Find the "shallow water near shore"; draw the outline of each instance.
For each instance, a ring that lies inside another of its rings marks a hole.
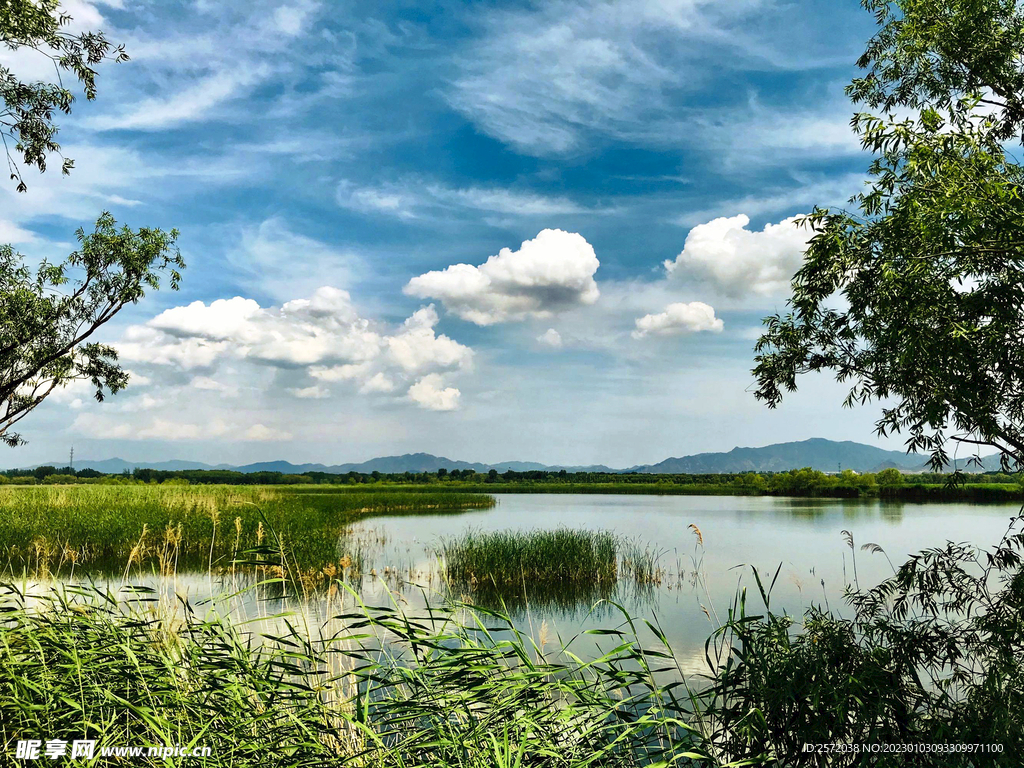
[[[706,672],[705,640],[724,621],[738,589],[746,587],[748,613],[764,610],[750,567],[756,567],[767,585],[778,571],[771,597],[773,610],[799,614],[812,603],[850,616],[842,597],[847,586],[872,587],[917,551],[960,540],[986,547],[996,544],[1019,509],[1017,505],[918,504],[860,500],[802,499],[767,497],[514,494],[501,496],[494,508],[448,514],[375,516],[355,523],[347,537],[359,541],[365,560],[363,576],[352,584],[366,605],[398,604],[413,614],[448,595],[472,600],[445,588],[437,552],[439,543],[468,531],[533,530],[565,527],[612,531],[659,553],[658,578],[640,586],[621,580],[612,589],[551,595],[529,584],[486,597],[491,607],[507,609],[525,633],[557,645],[587,629],[622,625],[624,614],[609,601],[617,602],[630,616],[657,621],[685,674]],[[147,586],[168,597],[180,597],[241,621],[292,611],[313,629],[355,603],[343,589],[284,603],[266,589],[251,589],[248,576],[184,571],[164,578],[139,572],[117,579],[96,579],[97,584],[116,591],[129,584]],[[577,654],[596,653],[598,637],[584,635],[572,645]],[[885,554],[861,550],[868,543],[879,545]],[[644,628],[640,638],[651,643],[655,636]],[[88,571],[79,571],[73,581],[88,580]],[[854,546],[849,547],[844,531],[852,534]]]

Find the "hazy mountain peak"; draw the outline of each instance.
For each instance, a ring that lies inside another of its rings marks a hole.
[[[636,466],[628,469],[615,469],[602,465],[577,466],[549,465],[526,461],[510,461],[492,464],[456,460],[423,452],[378,457],[363,462],[328,465],[317,463],[295,464],[282,460],[258,462],[240,466],[214,465],[185,460],[154,462],[133,462],[118,458],[99,460],[75,460],[76,469],[91,468],[115,474],[138,467],[166,470],[202,469],[231,469],[242,472],[272,471],[294,473],[315,471],[342,474],[352,471],[363,473],[435,472],[439,469],[486,472],[493,468],[499,471],[536,471],[565,469],[569,471],[713,474],[750,471],[763,472],[782,471],[807,467],[823,471],[853,470],[860,472],[875,471],[879,468],[894,467],[904,471],[923,471],[928,457],[849,441],[837,441],[815,437],[804,440],[781,443],[760,447],[735,447],[727,452],[709,452],[669,458],[656,464]],[[983,470],[999,470],[998,455],[983,457]],[[979,469],[966,466],[965,459],[956,463],[969,471]],[[66,467],[66,461],[48,462],[55,467]]]

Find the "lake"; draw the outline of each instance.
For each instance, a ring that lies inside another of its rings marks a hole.
[[[499,494],[497,507],[451,514],[377,516],[356,523],[349,537],[361,542],[368,559],[360,589],[367,604],[385,604],[394,597],[414,613],[428,600],[437,600],[441,588],[436,550],[439,541],[472,530],[583,528],[614,531],[658,550],[663,573],[660,582],[639,590],[621,585],[608,595],[634,616],[658,620],[685,673],[706,671],[703,643],[726,615],[738,587],[748,587],[747,612],[758,613],[763,607],[749,566],[755,566],[768,581],[782,565],[772,593],[772,610],[799,613],[812,602],[847,616],[851,613],[841,598],[847,585],[873,586],[906,560],[908,555],[953,540],[991,547],[1000,540],[1019,504],[918,504],[880,501],[734,496],[670,496],[543,494]],[[588,599],[570,605],[531,593],[527,584],[524,595],[506,596],[519,625],[532,634],[567,640],[586,628],[620,625],[623,616],[609,603],[593,607]],[[195,601],[232,586],[213,582],[208,574],[179,574],[173,587]],[[248,593],[232,600],[231,612],[246,617],[274,612],[282,607]],[[337,595],[330,605],[317,597],[302,607],[308,618],[319,621],[339,609]],[[593,648],[596,636],[586,636],[573,647]],[[860,549],[867,543],[878,544],[888,556]],[[844,530],[853,535],[854,550],[845,542]],[[692,525],[698,526],[704,541],[701,547]]]

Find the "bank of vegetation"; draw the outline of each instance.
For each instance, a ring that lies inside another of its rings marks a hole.
[[[118,596],[92,589],[68,589],[27,596],[12,585],[0,586],[0,741],[9,754],[16,740],[55,736],[96,741],[99,746],[206,746],[212,751],[203,766],[445,766],[467,768],[698,766],[806,766],[913,765],[925,768],[1017,765],[1024,748],[1024,576],[1020,567],[1024,535],[1014,529],[988,552],[953,544],[916,555],[877,588],[849,594],[849,619],[813,607],[801,618],[772,610],[773,578],[755,571],[747,578],[757,590],[739,592],[725,622],[708,638],[705,676],[687,679],[658,625],[622,614],[614,627],[587,631],[563,643],[515,623],[495,609],[449,601],[413,616],[394,606],[342,610],[312,628],[296,616],[268,631],[189,607],[170,611],[144,588]],[[904,745],[913,755],[806,751],[805,744]],[[527,555],[554,542],[512,537],[499,543],[503,562],[522,565]],[[607,543],[598,536],[576,548],[599,568],[608,568]],[[301,590],[281,562],[281,599],[300,599]],[[141,756],[135,765],[163,766],[163,759]],[[495,542],[479,538],[462,543],[477,550]],[[537,578],[561,578],[536,564]]]
[[[447,591],[451,596],[471,600],[474,605],[521,614],[528,610],[556,609],[564,614],[576,614],[582,606],[586,610],[599,601],[616,599],[626,595],[636,598],[650,597],[654,588],[667,575],[659,563],[659,554],[648,545],[608,531],[565,528],[550,530],[505,530],[486,532],[470,530],[458,536],[442,540],[437,549]]]
[[[296,488],[288,487],[166,484],[149,484],[0,488],[0,569],[8,574],[69,575],[85,569],[91,574],[164,574],[175,571],[224,571],[243,567],[255,551],[270,550],[279,559],[286,558],[311,584],[322,583],[333,574],[359,574],[363,559],[359,542],[348,536],[352,523],[374,515],[448,513],[494,506],[494,497],[478,494],[453,493],[442,489],[419,489],[394,492],[380,488],[367,491]]]
[[[170,471],[140,468],[128,473],[108,476],[91,469],[75,470],[45,466],[29,470],[10,470],[0,475],[0,485],[127,485],[150,484],[269,486],[304,486],[312,493],[314,488],[346,486],[355,489],[401,492],[444,491],[456,493],[564,493],[682,495],[764,495],[851,498],[877,498],[913,501],[934,501],[999,502],[1024,500],[1024,476],[1019,473],[902,473],[893,468],[861,474],[850,470],[831,474],[808,468],[782,472],[701,474],[667,474],[542,471],[515,471],[479,473],[472,470],[440,470],[435,473],[356,473],[337,474],[318,472],[291,474],[276,472],[244,473],[226,470],[192,470]]]

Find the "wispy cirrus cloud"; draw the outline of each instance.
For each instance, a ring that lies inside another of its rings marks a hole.
[[[702,91],[719,71],[796,70],[841,61],[813,37],[793,46],[805,23],[799,10],[760,0],[719,3],[694,0],[651,2],[564,0],[525,10],[491,12],[481,20],[483,34],[460,56],[458,73],[446,95],[453,107],[475,122],[483,131],[525,154],[548,155],[578,151],[585,143],[611,138],[651,145],[685,144],[700,130],[704,101],[721,101]],[[817,141],[836,132],[836,127],[828,121],[808,124],[792,139]],[[683,93],[700,94],[696,102],[678,98]],[[766,130],[761,138],[773,138]],[[827,141],[846,141],[838,136]]]
[[[122,419],[113,419],[97,413],[82,413],[77,416],[71,426],[71,431],[97,439],[117,439],[135,441],[156,440],[174,442],[188,442],[214,439],[231,442],[282,442],[292,440],[294,435],[284,429],[268,427],[261,423],[250,424],[229,422],[223,419],[215,419],[201,423],[184,421],[156,416],[150,417],[137,424],[128,424]]]
[[[275,78],[287,78],[304,70],[307,64],[295,44],[309,28],[320,9],[320,4],[307,0],[282,4],[254,3],[242,15],[235,9],[216,18],[216,22],[203,30],[170,27],[161,34],[125,34],[136,64],[132,79],[119,83],[120,101],[131,106],[110,109],[86,121],[85,126],[97,131],[118,130],[163,131],[189,123],[228,119],[238,113],[225,109],[248,99],[256,87]]]
[[[326,283],[336,286],[349,287],[368,269],[362,256],[351,249],[326,243],[299,231],[282,217],[274,216],[255,224],[246,224],[239,229],[237,243],[225,249],[226,260],[240,284],[280,300],[309,293]]]
[[[129,111],[99,116],[88,123],[90,127],[99,130],[165,130],[188,122],[207,121],[214,117],[214,110],[228,101],[245,96],[251,88],[267,78],[271,71],[269,66],[253,64],[236,70],[215,72],[175,93],[171,98],[153,97],[142,100]]]
[[[794,211],[811,211],[814,207],[835,208],[847,208],[849,199],[864,191],[868,176],[859,172],[828,175],[813,173],[793,172],[759,188],[755,191],[742,197],[719,200],[710,208],[690,211],[672,216],[669,221],[683,227],[690,228],[707,222],[715,218],[734,215],[735,210],[751,217],[771,216],[777,214],[788,216]]]
[[[340,181],[335,198],[343,208],[368,213],[390,215],[409,220],[429,216],[442,209],[463,211],[470,214],[483,212],[519,216],[545,216],[579,214],[590,212],[588,208],[564,196],[551,196],[527,190],[472,185],[464,187],[456,187],[416,178],[409,178],[396,182],[362,186],[349,180]]]
[[[198,184],[204,190],[223,189],[258,176],[267,166],[247,156],[238,156],[230,149],[211,152],[194,152],[185,157],[91,140],[83,143],[71,142],[62,145],[63,155],[74,160],[74,167],[68,177],[51,170],[44,174],[25,174],[29,192],[20,195],[9,185],[0,184],[0,208],[11,222],[20,223],[58,216],[85,225],[103,210],[132,209],[149,213],[155,208],[171,199],[194,196]]]
[[[30,243],[38,239],[36,234],[13,223],[0,218],[0,244],[9,244]]]

